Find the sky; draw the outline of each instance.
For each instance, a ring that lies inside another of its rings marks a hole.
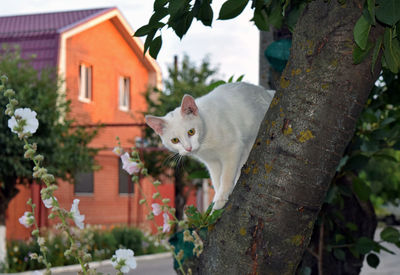
[[[243,74],[245,75],[244,80],[254,84],[258,84],[258,67],[259,33],[253,22],[250,22],[251,17],[251,10],[248,4],[243,14],[232,20],[225,21],[217,20],[219,10],[224,1],[222,0],[213,0],[214,20],[212,28],[203,26],[201,23],[194,20],[190,29],[186,36],[181,40],[170,30],[163,30],[162,34],[163,38],[163,44],[157,60],[161,68],[164,77],[167,76],[167,65],[173,63],[173,56],[177,55],[180,60],[186,52],[196,64],[200,64],[201,60],[208,55],[211,65],[219,68],[218,78],[226,80],[233,74],[236,78]],[[135,30],[147,23],[152,13],[153,0],[50,0],[15,0],[13,1],[7,1],[7,5],[2,5],[0,12],[0,16],[59,11],[94,8],[101,7],[118,7],[131,26]]]

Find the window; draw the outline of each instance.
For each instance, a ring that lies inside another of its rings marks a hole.
[[[75,175],[75,184],[74,189],[75,193],[88,194],[93,194],[94,186],[94,176],[92,171],[90,172],[80,172]]]
[[[130,78],[128,77],[120,77],[119,80],[119,109],[124,111],[128,111],[129,110],[130,92]]]
[[[122,169],[122,162],[120,158],[119,159],[119,180],[118,178],[119,186],[119,194],[133,194],[134,192],[134,186],[132,182],[131,177],[126,171]]]
[[[81,64],[79,67],[79,99],[82,101],[86,102],[90,102],[90,101],[92,97],[92,67],[85,64]]]

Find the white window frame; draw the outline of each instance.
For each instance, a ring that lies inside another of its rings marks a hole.
[[[123,111],[129,111],[130,107],[130,78],[125,76],[121,76],[119,77],[118,86],[118,101],[119,109]]]
[[[83,102],[89,103],[92,99],[92,66],[88,65],[82,62],[79,66],[79,94],[78,99]]]

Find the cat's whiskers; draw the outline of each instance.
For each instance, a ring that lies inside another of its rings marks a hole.
[[[172,153],[174,154],[170,154],[167,158],[166,157],[162,164],[163,167],[167,165],[168,165],[170,169],[171,168],[176,164],[176,160],[178,157],[179,153]]]

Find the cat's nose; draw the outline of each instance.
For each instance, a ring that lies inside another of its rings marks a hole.
[[[192,147],[190,146],[191,147],[186,147],[185,149],[186,151],[191,152],[192,151]]]

